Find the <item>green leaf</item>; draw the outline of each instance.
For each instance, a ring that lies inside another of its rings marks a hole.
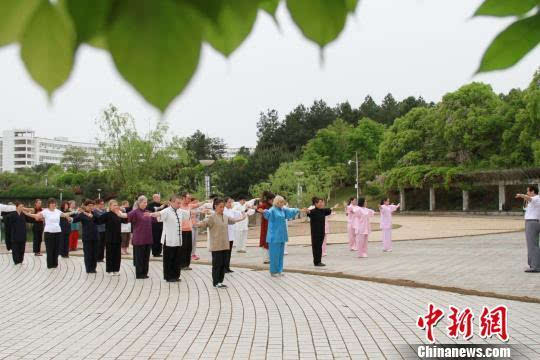
[[[73,25],[67,15],[61,7],[54,5],[48,1],[42,1],[40,5],[35,11],[27,24],[21,39],[21,56],[24,63],[32,78],[44,88],[50,96],[54,90],[61,86],[68,78],[71,72],[74,58],[75,42],[75,33]]]
[[[93,37],[86,41],[86,44],[99,49],[106,50],[108,49],[107,43],[106,36],[105,34],[100,34]]]
[[[513,23],[503,31],[497,35],[483,55],[480,66],[476,73],[508,68],[515,64],[520,60],[540,42],[540,14],[519,20]]]
[[[277,9],[279,5],[280,1],[281,0],[261,0],[260,3],[259,8],[260,8],[275,18]]]
[[[28,20],[37,7],[40,3],[40,0],[0,0],[0,46],[2,46],[19,40],[19,36],[22,32]]]
[[[258,7],[258,2],[254,0],[222,0],[223,6],[218,16],[217,22],[208,22],[206,27],[205,38],[215,49],[227,57],[237,48],[238,48],[250,33],[252,29],[256,19]]]
[[[353,13],[355,12],[357,7],[359,3],[359,0],[345,0],[345,2],[348,12]]]
[[[103,32],[106,20],[110,12],[112,3],[111,0],[65,0],[65,5],[68,12],[72,17],[77,33],[77,42],[80,43],[90,40],[98,34]]]
[[[515,16],[525,14],[539,4],[539,0],[485,0],[475,12],[474,16],[496,16],[500,17],[509,16]]]
[[[200,14],[209,19],[215,22],[217,22],[220,13],[223,5],[223,1],[219,0],[182,0],[194,8],[199,11]]]
[[[148,0],[124,0],[119,4],[118,15],[111,24],[107,34],[107,43],[117,68],[122,76],[151,104],[164,111],[173,99],[185,88],[195,71],[199,62],[201,45],[201,19],[192,8],[182,3],[171,0],[162,0],[158,1]]]
[[[301,30],[305,37],[317,43],[322,47],[336,39],[343,29],[345,24],[347,12],[347,8],[345,4],[345,0],[287,0],[287,5],[290,13],[294,21]]]

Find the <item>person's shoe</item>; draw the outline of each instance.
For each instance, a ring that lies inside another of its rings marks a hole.
[[[166,280],[166,281],[171,283],[178,282],[181,280],[179,279],[168,279],[170,280]]]
[[[41,256],[43,255],[39,252],[34,254],[36,256]]]
[[[327,266],[325,264],[321,262],[321,263],[316,264],[313,266],[322,267]]]
[[[103,263],[105,261],[103,260],[98,260],[95,262],[99,263]]]
[[[94,271],[87,271],[87,274],[92,274],[97,273],[96,270],[92,270]]]
[[[237,253],[246,253],[246,250],[237,250]]]
[[[115,276],[120,276],[119,272],[113,272],[112,275]]]
[[[185,267],[180,270],[192,270],[192,268],[190,267]]]
[[[532,269],[526,269],[525,272],[528,273],[540,273],[540,270]]]
[[[201,258],[197,255],[195,254],[191,256],[192,260],[198,260]]]
[[[228,269],[224,271],[226,272],[224,273],[233,273],[234,271],[230,269]]]
[[[153,257],[162,257],[162,255],[160,254],[156,254],[158,255],[153,255]]]
[[[359,255],[358,258],[366,258],[369,256],[365,255]]]
[[[280,276],[279,273],[271,273],[271,276],[274,277],[279,277]]]
[[[63,255],[60,257],[65,258],[69,258],[69,255]]]
[[[325,257],[327,256],[327,253],[323,253],[322,256]]]
[[[285,273],[281,272],[280,274],[279,272],[279,276],[283,277],[284,275],[285,277]]]
[[[269,260],[266,260],[262,263],[267,264],[271,263],[270,262]]]
[[[147,279],[150,277],[147,275],[144,275],[136,277],[138,279]]]
[[[219,288],[227,288],[227,285],[221,283],[219,284],[218,284],[214,287]]]
[[[392,252],[392,249],[386,249],[388,250],[383,249],[383,252]]]

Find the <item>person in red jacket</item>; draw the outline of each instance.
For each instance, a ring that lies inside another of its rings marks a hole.
[[[267,236],[268,226],[268,220],[265,219],[264,216],[261,216],[261,226],[259,247],[263,248],[264,254],[264,264],[269,264],[268,244],[266,240]],[[265,210],[269,209],[273,206],[273,202],[275,195],[269,191],[264,191],[261,197],[261,201],[257,207],[257,212],[262,214]]]

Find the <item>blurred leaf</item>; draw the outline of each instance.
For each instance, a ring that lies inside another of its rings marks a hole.
[[[262,0],[260,3],[259,7],[270,15],[275,18],[277,9],[279,5],[280,1],[281,0]]]
[[[70,20],[61,7],[54,5],[48,1],[43,1],[30,18],[21,39],[21,57],[33,79],[43,87],[51,95],[53,91],[63,84],[68,78],[72,70],[75,45],[75,33],[73,25]]]
[[[348,11],[352,13],[354,13],[355,12],[357,7],[359,3],[359,0],[345,0],[345,3]]]
[[[148,102],[164,111],[173,99],[182,92],[196,70],[199,61],[201,44],[201,36],[200,19],[193,9],[181,3],[170,0],[153,1],[149,0],[140,0],[136,2],[124,0],[120,3],[118,15],[111,25],[107,35],[107,43],[117,68],[123,77],[136,88]]]
[[[520,60],[540,42],[540,15],[537,15],[519,20],[513,23],[503,31],[497,35],[484,54],[479,68],[476,73],[508,68],[515,64]]]
[[[68,12],[71,16],[73,20],[77,34],[77,42],[79,43],[87,41],[91,39],[101,32],[103,32],[106,21],[110,11],[112,2],[109,0],[65,0],[65,5]]]
[[[539,4],[539,0],[485,0],[475,12],[474,16],[497,16],[501,17],[508,16],[515,16],[525,14]]]
[[[223,6],[223,1],[219,0],[182,0],[191,6],[199,11],[203,16],[208,18],[213,21],[217,22],[220,13]],[[179,1],[181,0],[176,0]]]
[[[19,36],[22,32],[26,23],[36,8],[40,4],[40,0],[0,0],[0,46],[2,46],[19,40]]]
[[[108,50],[106,35],[102,34],[100,34],[93,37],[86,41],[86,45],[87,44],[96,48],[104,50]]]
[[[254,0],[223,0],[223,5],[218,17],[217,22],[208,22],[206,27],[205,38],[217,51],[228,57],[234,50],[238,48],[250,33],[252,29],[256,19],[258,7],[258,2]]]
[[[322,47],[336,39],[343,29],[345,24],[347,12],[347,8],[345,4],[345,0],[287,0],[287,5],[293,19],[303,33],[305,37],[317,43]]]

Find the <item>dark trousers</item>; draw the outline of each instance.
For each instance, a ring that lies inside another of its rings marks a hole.
[[[179,279],[181,270],[180,269],[180,264],[181,248],[180,246],[170,247],[166,245],[163,248],[163,272],[165,280],[172,280]]]
[[[59,248],[59,244],[61,240],[62,232],[56,233],[51,233],[45,232],[44,235],[45,244],[46,248],[46,252],[47,268],[56,268],[58,265]]]
[[[189,267],[191,262],[192,240],[192,232],[190,231],[182,231],[182,243],[180,253],[180,266],[181,268],[185,268]]]
[[[322,246],[324,239],[324,234],[315,234],[317,235],[312,234],[311,238],[312,248],[313,257],[313,261],[315,265],[321,263],[322,250]]]
[[[5,227],[5,234],[4,232],[5,238],[5,243],[7,251],[12,250],[11,232],[10,225],[6,224]]]
[[[59,252],[60,256],[65,257],[69,256],[69,238],[70,232],[62,232],[61,239],[59,243]]]
[[[96,250],[96,260],[101,263],[104,259],[105,255],[105,241],[106,243],[105,236],[105,232],[98,232],[98,236]]]
[[[152,249],[152,253],[153,257],[161,255],[162,251],[161,237],[162,235],[162,226],[161,222],[158,226],[158,224],[153,224],[152,227],[152,236],[153,240]]]
[[[13,261],[16,264],[22,263],[24,258],[25,247],[26,243],[24,242],[12,242],[11,245]]]
[[[83,241],[83,249],[85,268],[87,273],[96,271],[97,264],[96,257],[96,246],[97,242],[94,240],[90,240],[88,241]]]
[[[224,250],[220,251],[212,251],[212,275],[213,285],[215,286],[220,283],[224,282],[225,270],[225,266],[228,250]]]
[[[228,252],[227,250],[227,254],[225,262],[225,270],[228,271],[230,270],[230,265],[231,255],[234,241],[229,241],[230,246]]]
[[[41,245],[43,234],[43,226],[35,226],[34,224],[33,231],[33,251],[35,254],[41,252]]]
[[[151,249],[151,245],[134,245],[133,248],[134,256],[136,271],[136,278],[141,278],[148,275],[150,253]]]
[[[106,260],[106,273],[115,272],[119,272],[120,268],[121,258],[121,242],[113,242],[109,240],[105,242]]]

